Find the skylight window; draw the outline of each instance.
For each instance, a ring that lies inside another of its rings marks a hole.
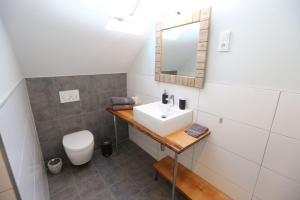
[[[124,9],[124,10],[128,10],[125,14],[121,12],[117,15],[114,15],[106,20],[106,29],[108,30],[121,32],[126,33],[136,34],[139,35],[143,33],[145,28],[145,23],[143,23],[135,16],[137,10],[140,3],[140,0],[127,0],[128,3],[126,4],[128,9]],[[128,6],[129,1],[130,2],[130,6],[128,8]]]

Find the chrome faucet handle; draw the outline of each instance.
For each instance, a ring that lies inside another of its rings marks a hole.
[[[168,100],[168,104],[172,99],[173,106],[174,104],[174,95],[169,95]]]

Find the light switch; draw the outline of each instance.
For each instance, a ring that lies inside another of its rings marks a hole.
[[[60,101],[60,103],[64,103],[73,102],[80,101],[79,90],[77,89],[78,90],[73,90],[59,91]]]
[[[229,31],[225,31],[221,33],[220,36],[218,47],[218,51],[224,52],[229,51],[229,47],[230,41],[231,32]]]
[[[220,37],[220,41],[229,41],[230,39],[231,32],[229,31],[225,31],[221,33]]]

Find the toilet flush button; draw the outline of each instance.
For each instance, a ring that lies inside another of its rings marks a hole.
[[[73,102],[80,101],[79,90],[77,89],[75,90],[69,90],[63,91],[59,91],[60,101],[60,103],[64,103]]]

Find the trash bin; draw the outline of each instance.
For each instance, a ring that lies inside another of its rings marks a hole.
[[[101,148],[103,156],[108,157],[112,154],[113,150],[112,141],[110,138],[104,138],[101,144]]]
[[[49,171],[53,174],[57,174],[61,172],[62,166],[62,159],[60,158],[54,158],[48,161],[48,167]]]

